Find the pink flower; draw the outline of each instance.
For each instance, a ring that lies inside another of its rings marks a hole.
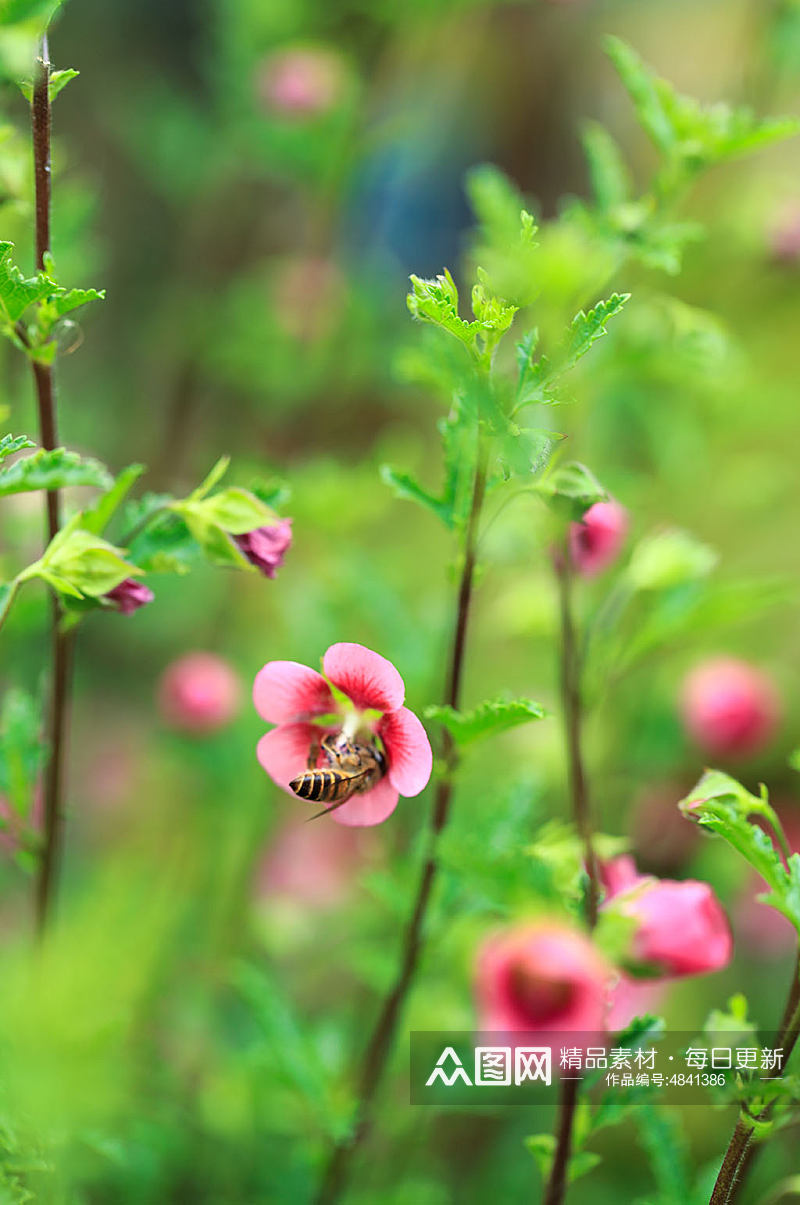
[[[681,711],[687,731],[697,744],[709,753],[726,756],[744,756],[758,752],[767,744],[775,732],[780,719],[781,706],[775,685],[767,675],[748,663],[730,658],[719,658],[703,662],[692,670],[685,680],[681,694]]]
[[[644,969],[651,969],[653,978],[698,974],[717,970],[727,965],[732,956],[732,937],[727,917],[711,887],[706,883],[694,880],[675,881],[639,875],[632,858],[624,855],[604,865],[602,875],[608,894],[602,907],[608,907],[611,900],[626,915],[635,918],[637,925],[633,938],[632,959]]]
[[[585,512],[581,521],[570,525],[570,554],[573,565],[584,576],[593,576],[606,569],[617,559],[627,534],[628,526],[628,513],[617,501],[597,502]]]
[[[608,984],[612,971],[586,936],[559,921],[533,921],[509,929],[489,939],[480,952],[477,965],[476,990],[480,1029],[499,1031],[562,1031],[566,1030],[595,1031],[605,1028]]]
[[[159,709],[166,723],[177,730],[190,733],[206,733],[216,731],[228,724],[237,713],[240,701],[240,680],[229,663],[217,655],[206,652],[192,652],[178,659],[168,666],[161,679],[158,692]]]
[[[153,591],[142,583],[133,578],[128,578],[102,597],[121,613],[127,615],[132,613],[142,606],[152,602],[155,597]]]
[[[256,676],[253,695],[256,709],[265,720],[278,726],[267,732],[258,745],[258,760],[277,785],[289,792],[289,782],[308,767],[310,753],[324,735],[345,732],[350,738],[371,741],[378,736],[384,748],[388,771],[371,789],[357,794],[331,813],[333,819],[346,825],[365,826],[381,823],[395,810],[399,795],[416,796],[426,787],[432,768],[432,753],[425,730],[416,715],[403,705],[405,689],[401,675],[388,660],[356,643],[341,643],[331,646],[323,656],[323,674],[292,661],[269,661]]]
[[[267,577],[274,579],[277,570],[282,567],[284,558],[292,542],[291,519],[282,519],[274,524],[262,527],[241,535],[233,536],[234,541],[248,561],[261,571]]]
[[[258,89],[262,101],[269,108],[285,116],[299,118],[316,116],[327,112],[339,102],[345,90],[345,71],[342,59],[335,51],[319,47],[291,47],[274,54],[266,60],[259,74]]]

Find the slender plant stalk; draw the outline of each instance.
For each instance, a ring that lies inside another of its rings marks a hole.
[[[39,934],[44,931],[51,908],[60,855],[67,709],[70,676],[71,638],[61,630],[61,607],[55,592],[51,592],[51,659],[52,675],[46,727],[47,759],[44,776],[44,840],[36,887],[36,923]],[[40,57],[37,66],[32,105],[32,133],[35,185],[35,223],[36,267],[43,271],[50,246],[51,172],[50,155],[51,117],[49,92],[50,64],[46,34],[42,40]],[[44,449],[53,450],[58,442],[53,366],[32,361],[38,409],[40,441]],[[53,490],[46,493],[46,529],[48,542],[56,535],[61,525],[60,492]]]
[[[599,896],[599,880],[582,746],[581,652],[575,628],[572,607],[573,570],[569,542],[567,537],[562,546],[554,551],[553,562],[559,593],[561,640],[561,660],[560,669],[562,705],[567,753],[569,788],[573,815],[583,844],[587,881],[586,907],[589,926],[594,929],[597,919]],[[579,1080],[563,1080],[561,1086],[555,1154],[542,1205],[562,1205],[565,1198],[572,1141],[574,1117],[578,1096]]]
[[[455,744],[449,732],[445,731],[442,750],[443,773],[438,782],[431,819],[429,851],[422,869],[412,914],[406,930],[395,980],[384,1000],[365,1052],[361,1069],[356,1119],[351,1133],[336,1145],[326,1168],[316,1200],[317,1205],[330,1205],[339,1200],[350,1178],[354,1158],[365,1140],[371,1126],[375,1097],[384,1074],[394,1041],[402,1009],[418,968],[424,942],[424,926],[439,867],[437,841],[449,818],[457,759]],[[475,571],[478,528],[485,495],[487,460],[487,448],[481,445],[473,486],[471,506],[464,541],[464,553],[444,697],[445,704],[457,709],[459,705]]]
[[[742,1187],[745,1176],[751,1169],[761,1144],[751,1142],[756,1126],[745,1117],[739,1117],[724,1157],[710,1200],[709,1205],[728,1205],[736,1200]],[[800,1036],[800,956],[799,952],[781,1025],[779,1041],[783,1051],[783,1062],[785,1066]],[[758,1121],[768,1120],[775,1104],[771,1104],[758,1115]]]

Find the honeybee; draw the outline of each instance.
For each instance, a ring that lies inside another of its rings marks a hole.
[[[309,818],[315,819],[345,804],[354,794],[368,791],[383,777],[387,768],[385,756],[374,744],[350,739],[339,733],[324,736],[319,743],[312,746],[309,756],[307,769],[289,782],[290,789],[300,798],[332,804]],[[320,753],[328,764],[321,768],[316,768]]]

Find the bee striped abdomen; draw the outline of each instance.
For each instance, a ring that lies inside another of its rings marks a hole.
[[[290,782],[291,789],[298,797],[316,802],[321,801],[332,803],[342,799],[353,790],[359,780],[334,769],[319,769],[304,772]]]

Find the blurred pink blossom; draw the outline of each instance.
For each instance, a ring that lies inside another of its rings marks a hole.
[[[207,652],[192,652],[181,657],[169,665],[162,676],[158,690],[158,701],[162,717],[169,726],[179,731],[198,734],[216,731],[230,723],[239,710],[241,691],[240,680],[234,669],[227,661],[215,654]]]
[[[296,119],[314,117],[329,111],[341,100],[345,90],[347,75],[343,61],[338,52],[324,47],[292,46],[276,52],[267,58],[260,68],[257,81],[257,90],[262,103],[273,112]]]
[[[403,705],[405,689],[401,675],[387,659],[357,643],[339,643],[328,648],[323,659],[324,675],[295,661],[275,661],[267,663],[256,676],[253,695],[256,709],[265,720],[276,725],[258,742],[258,760],[276,784],[289,792],[289,782],[307,767],[310,750],[327,733],[339,732],[345,723],[379,737],[386,751],[387,773],[369,790],[355,795],[331,814],[331,818],[344,825],[367,826],[381,823],[395,810],[399,795],[416,796],[426,787],[432,768],[432,753],[425,729],[415,714]],[[313,722],[321,716],[338,716],[338,723],[325,725]],[[347,697],[345,702],[332,693],[330,684]]]
[[[681,869],[689,859],[701,838],[697,825],[686,823],[686,819],[675,805],[675,801],[685,795],[689,784],[683,785],[666,782],[646,789],[636,800],[631,821],[631,828],[635,850],[638,858],[652,871],[662,875]]]
[[[732,935],[727,917],[712,888],[706,883],[695,880],[674,881],[639,875],[632,858],[623,855],[604,865],[602,875],[608,893],[603,908],[612,901],[626,915],[635,918],[637,925],[633,938],[632,957],[652,978],[682,976],[719,970],[729,963],[733,950]]]
[[[686,729],[695,742],[708,753],[729,757],[751,755],[761,750],[772,738],[780,722],[781,708],[779,696],[773,680],[757,668],[745,662],[731,658],[716,658],[699,663],[686,677],[681,692],[680,707]]]
[[[587,577],[595,575],[608,568],[618,557],[626,537],[629,524],[627,511],[616,501],[597,502],[585,512],[581,521],[570,525],[570,554],[572,562],[578,572]]]
[[[289,899],[313,908],[327,908],[339,902],[353,888],[355,872],[373,855],[375,847],[372,835],[361,829],[340,826],[333,828],[292,817],[282,826],[271,840],[258,866],[256,878],[256,892],[259,897]]]
[[[772,257],[776,262],[789,266],[797,264],[800,259],[800,205],[795,203],[784,210],[771,229],[769,239]]]
[[[284,260],[275,275],[273,301],[275,322],[287,336],[304,343],[313,342],[327,336],[336,326],[346,298],[346,284],[341,269],[330,259],[319,256],[295,255]]]
[[[0,850],[10,854],[14,854],[28,847],[30,836],[38,834],[42,828],[44,812],[44,798],[41,786],[37,785],[35,790],[30,814],[27,820],[23,820],[7,798],[0,795],[0,817],[5,825],[0,831]]]
[[[477,963],[476,990],[480,1029],[496,1031],[599,1030],[605,1027],[608,985],[612,970],[584,934],[558,921],[533,921],[506,930],[490,938],[480,950]]]

